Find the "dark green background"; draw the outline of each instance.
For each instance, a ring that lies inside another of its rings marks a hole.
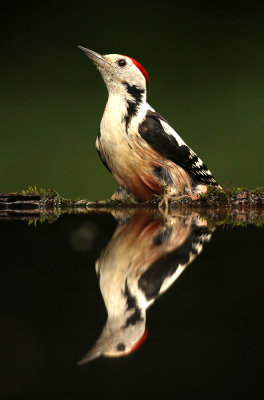
[[[35,184],[39,187],[53,187],[65,196],[95,198],[105,198],[111,195],[116,186],[114,180],[101,164],[94,147],[95,139],[107,97],[106,89],[97,71],[77,48],[78,43],[101,53],[117,53],[129,55],[140,61],[147,70],[150,77],[148,100],[170,123],[210,168],[220,183],[230,181],[235,184],[251,187],[263,185],[263,145],[264,55],[263,48],[264,38],[263,9],[252,2],[216,2],[198,1],[126,2],[50,1],[20,2],[7,2],[1,6],[1,101],[0,192],[15,191]]]

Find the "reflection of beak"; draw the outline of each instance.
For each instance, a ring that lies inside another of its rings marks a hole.
[[[109,329],[109,324],[106,323],[106,324],[101,333],[101,334],[96,342],[93,346],[89,351],[89,352],[85,354],[83,358],[76,364],[80,366],[104,355],[107,345],[112,342],[113,333],[111,329]]]
[[[103,351],[103,350],[102,346],[95,345],[80,361],[78,361],[77,365],[80,366],[88,362],[100,357],[102,355]]]
[[[84,52],[86,56],[90,58],[95,64],[99,64],[101,66],[105,66],[105,65],[107,62],[104,57],[105,56],[100,55],[100,54],[88,49],[81,46],[78,46],[78,48]]]

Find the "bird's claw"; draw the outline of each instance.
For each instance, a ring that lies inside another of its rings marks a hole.
[[[158,205],[158,208],[160,212],[164,215],[168,215],[169,209],[171,203],[174,202],[178,201],[184,198],[191,198],[188,194],[176,196],[175,194],[170,193],[170,191],[165,189],[164,195]]]

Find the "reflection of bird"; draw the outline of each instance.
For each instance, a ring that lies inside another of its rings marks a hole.
[[[93,348],[79,363],[83,363],[101,355],[110,356],[120,356],[130,353],[141,345],[147,336],[146,324],[146,308],[161,294],[169,288],[172,283],[176,280],[186,267],[201,251],[204,243],[210,239],[211,233],[207,227],[205,222],[195,215],[170,217],[165,225],[161,219],[153,219],[149,213],[140,211],[136,213],[125,225],[119,225],[112,238],[96,263],[96,270],[100,280],[100,287],[108,314],[108,319],[98,340]]]
[[[146,101],[146,85],[148,81],[148,75],[145,69],[135,60],[129,57],[116,54],[102,55],[79,46],[94,63],[101,73],[109,93],[109,97],[100,126],[96,142],[96,146],[100,157],[107,169],[111,171],[121,189],[114,194],[113,198],[124,198],[132,195],[137,200],[144,201],[150,199],[153,194],[165,194],[172,199],[181,195],[188,195],[194,199],[201,193],[207,191],[207,185],[218,185],[211,173],[200,159],[185,143],[181,138],[170,126],[167,121],[152,108]]]

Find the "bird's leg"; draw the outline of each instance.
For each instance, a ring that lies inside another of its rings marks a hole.
[[[122,184],[116,192],[112,195],[111,200],[117,200],[125,202],[131,202],[136,203],[137,201],[136,199],[131,192],[128,191],[126,187]]]
[[[176,188],[171,185],[167,185],[164,190],[164,192],[161,200],[158,205],[158,207],[159,211],[166,215],[167,214],[168,214],[169,207],[169,203],[173,202],[171,201],[176,201],[180,200],[184,198],[191,198],[191,196],[187,194],[182,195],[177,193]]]

